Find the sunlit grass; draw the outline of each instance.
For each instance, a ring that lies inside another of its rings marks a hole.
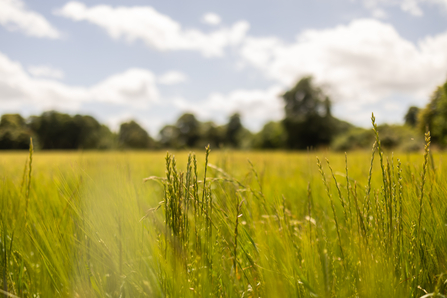
[[[322,151],[303,153],[279,152],[246,152],[210,151],[205,180],[206,153],[205,149],[196,156],[187,152],[93,152],[34,152],[30,171],[29,153],[10,152],[0,154],[1,258],[1,291],[20,297],[332,297],[420,297],[428,293],[446,295],[447,249],[447,212],[445,154],[404,154],[375,151],[374,164],[370,169],[372,151],[343,154]]]

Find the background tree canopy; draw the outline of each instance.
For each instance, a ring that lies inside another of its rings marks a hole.
[[[41,116],[34,116],[30,118],[29,128],[37,135],[41,149],[97,149],[101,143],[103,136],[108,133],[108,128],[102,126],[97,120],[90,116],[86,116],[78,115],[72,116],[54,111],[44,112]]]
[[[323,92],[321,88],[314,85],[312,77],[304,77],[290,90],[283,94],[282,98],[285,102],[285,117],[283,123],[286,134],[286,146],[291,149],[305,149],[311,147],[328,146],[335,135],[347,130],[351,125],[334,118],[331,114],[331,102],[328,96]]]
[[[32,135],[32,131],[26,126],[25,119],[21,115],[17,114],[6,114],[2,116],[0,122],[0,149],[25,149],[29,148],[29,140]]]
[[[447,82],[443,85],[438,87],[431,96],[430,101],[427,105],[419,114],[419,128],[422,133],[428,130],[431,132],[432,142],[436,143],[441,146],[447,146]]]
[[[132,121],[125,123],[121,123],[118,138],[119,146],[122,148],[144,149],[155,148],[155,143],[149,135],[139,124],[134,121]]]
[[[412,106],[411,106],[404,117],[405,124],[411,127],[416,127],[418,119],[418,115],[420,110],[418,107]]]
[[[35,148],[44,149],[68,149],[72,150],[87,149],[147,149],[170,148],[174,149],[203,148],[208,144],[213,148],[252,149],[299,149],[329,147],[336,150],[349,150],[371,148],[374,137],[370,129],[359,128],[333,117],[331,113],[331,100],[321,87],[315,85],[311,77],[303,77],[294,86],[277,99],[284,101],[284,119],[277,122],[269,121],[258,133],[253,134],[243,126],[241,114],[235,113],[229,117],[226,124],[218,125],[211,121],[201,122],[191,113],[184,113],[172,124],[168,124],[160,130],[157,140],[153,139],[146,130],[133,120],[121,124],[118,133],[112,132],[106,125],[100,124],[93,116],[83,115],[71,115],[53,111],[45,112],[39,116],[32,116],[27,119],[18,114],[3,114],[0,121],[0,149],[20,150],[29,148],[29,139],[33,136]],[[437,87],[424,110],[414,106],[409,108],[404,118],[405,125],[379,125],[382,140],[382,144],[385,148],[411,151],[423,149],[423,134],[428,128],[431,132],[433,143],[444,148],[447,144],[447,81],[444,85]]]

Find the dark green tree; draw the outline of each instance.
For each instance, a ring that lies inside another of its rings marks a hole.
[[[41,149],[77,149],[78,141],[78,132],[71,116],[67,114],[63,114],[55,111],[44,112],[41,116],[34,116],[30,118],[30,127],[37,135]]]
[[[101,126],[96,119],[90,116],[76,115],[72,117],[70,115],[53,111],[43,112],[42,116],[34,116],[30,118],[30,127],[36,134],[39,140],[40,147],[43,149],[93,149],[97,148],[100,140]]]
[[[97,120],[90,116],[75,115],[73,118],[73,121],[78,131],[77,134],[78,134],[77,147],[83,149],[93,149],[97,148],[98,142],[100,138],[101,128],[101,124]]]
[[[444,85],[437,87],[431,97],[429,102],[425,108],[421,111],[418,118],[419,122],[419,127],[420,131],[425,132],[428,130],[431,132],[432,142],[436,143],[442,146],[447,146],[447,82],[445,82]]]
[[[197,147],[202,148],[206,147],[209,144],[211,148],[215,149],[220,147],[224,144],[225,140],[226,127],[216,125],[213,121],[205,122],[200,124],[200,139],[198,143]]]
[[[178,137],[178,146],[181,148],[191,148],[196,147],[198,142],[200,138],[200,123],[192,113],[186,113],[180,116],[175,125],[177,129],[178,134],[177,139]]]
[[[2,116],[0,122],[0,149],[11,149],[15,150],[28,149],[29,147],[30,137],[32,136],[32,132],[28,129],[24,119],[21,115],[17,114],[6,114]]]
[[[0,121],[0,127],[1,129],[6,128],[12,128],[16,129],[23,128],[26,126],[25,119],[19,114],[3,114]]]
[[[175,149],[179,147],[178,139],[179,133],[179,132],[178,128],[174,125],[166,125],[160,130],[159,135],[159,139],[160,145],[164,148],[171,148]]]
[[[244,128],[241,122],[241,118],[239,113],[234,113],[234,114],[230,116],[229,121],[227,125],[225,142],[227,146],[233,147],[234,148],[238,148],[240,147],[241,139],[241,132]]]
[[[118,137],[117,133],[112,132],[106,125],[101,125],[99,131],[99,139],[97,143],[97,149],[103,150],[108,149],[116,149],[118,146]]]
[[[405,124],[411,127],[417,127],[418,115],[420,111],[420,109],[419,108],[415,106],[411,106],[404,117]]]
[[[336,127],[335,119],[331,114],[331,103],[329,97],[318,87],[313,84],[312,77],[304,77],[290,90],[285,93],[282,97],[285,102],[285,117],[283,123],[287,136],[286,143],[288,148],[293,149],[305,149],[309,147],[317,147],[323,145],[327,145],[331,142],[333,135],[337,132],[333,129]]]
[[[282,124],[283,123],[270,121],[271,122],[266,123],[260,132],[257,133],[254,138],[254,142],[253,147],[259,149],[275,149],[284,148],[286,143],[286,139],[287,135]]]
[[[154,141],[149,135],[139,124],[132,120],[132,121],[125,123],[121,123],[118,138],[119,146],[123,148],[138,149],[146,149],[154,147]]]

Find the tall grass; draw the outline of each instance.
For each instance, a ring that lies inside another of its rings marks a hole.
[[[329,152],[317,152],[327,158],[314,160],[310,155],[284,152],[269,153],[213,152],[207,147],[203,159],[194,154],[128,153],[30,153],[28,158],[19,152],[0,155],[1,257],[1,295],[22,297],[379,297],[442,297],[446,295],[447,249],[447,203],[445,182],[447,171],[442,162],[445,154],[435,154],[429,168],[429,134],[423,156],[392,154],[383,151],[373,115],[372,120],[377,139],[370,153],[358,152],[342,155]],[[20,168],[26,158],[25,169]]]

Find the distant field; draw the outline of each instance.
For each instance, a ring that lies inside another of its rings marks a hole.
[[[287,152],[246,152],[214,151],[210,153],[205,179],[206,151],[197,152],[197,162],[185,152],[173,152],[166,160],[166,152],[34,152],[30,170],[29,154],[25,152],[5,152],[0,154],[1,262],[1,293],[21,297],[420,297],[430,293],[447,295],[447,233],[446,154],[414,154],[384,153],[382,162],[377,150],[370,178],[371,151],[348,153],[346,166],[344,154],[328,152],[293,153]],[[326,183],[322,179],[316,156],[320,159]]]

